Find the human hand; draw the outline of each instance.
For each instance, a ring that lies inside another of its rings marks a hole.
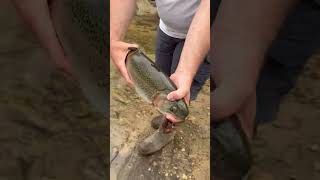
[[[177,90],[175,91],[170,92],[167,96],[167,99],[171,101],[179,100],[180,99],[184,98],[185,102],[189,105],[190,99],[190,90],[193,78],[191,76],[181,72],[176,72],[170,76],[170,79],[174,82],[177,87]]]
[[[110,55],[113,62],[118,69],[121,74],[125,79],[128,83],[132,85],[133,83],[128,74],[127,69],[125,64],[125,60],[130,47],[133,47],[138,48],[138,45],[134,44],[125,43],[125,42],[118,40],[111,40],[110,43]]]

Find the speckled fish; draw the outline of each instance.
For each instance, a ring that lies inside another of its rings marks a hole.
[[[162,72],[155,64],[152,60],[151,60],[140,50],[136,48],[131,48],[127,56],[126,61],[126,66],[130,77],[134,84],[137,93],[146,101],[153,104],[161,113],[165,115],[167,119],[179,122],[183,122],[189,113],[188,108],[184,100],[172,101],[167,100],[167,95],[171,92],[177,89],[173,82],[169,78],[169,77]]]
[[[102,0],[54,0],[50,5],[51,14],[54,26],[57,32],[57,35],[67,55],[71,60],[72,69],[79,82],[84,94],[93,105],[99,112],[106,113],[108,112],[108,89],[107,87],[109,80],[107,71],[109,67],[109,54],[108,49],[109,35],[108,20],[107,15],[109,11],[108,1]]]

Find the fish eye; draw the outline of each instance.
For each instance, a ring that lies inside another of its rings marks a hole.
[[[170,109],[170,111],[175,112],[177,111],[177,107],[176,106],[172,106]]]

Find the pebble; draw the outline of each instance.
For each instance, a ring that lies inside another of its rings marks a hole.
[[[184,152],[185,152],[185,148],[182,148],[181,151]]]
[[[166,178],[168,175],[168,173],[165,173]]]
[[[148,171],[151,171],[151,168],[149,166]]]
[[[154,161],[153,164],[153,166],[156,166],[157,164],[158,163]]]
[[[184,173],[181,178],[184,179],[188,179],[188,178]]]

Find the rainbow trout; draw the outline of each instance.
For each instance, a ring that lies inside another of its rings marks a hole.
[[[172,101],[167,100],[167,95],[171,92],[177,89],[173,82],[156,66],[154,62],[149,59],[143,52],[136,48],[131,48],[127,56],[126,61],[126,65],[128,73],[134,84],[135,89],[138,94],[146,101],[153,104],[161,113],[165,115],[168,120],[176,120],[177,122],[181,122],[185,120],[189,113],[188,108],[184,100]]]
[[[97,110],[105,114],[108,112],[108,94],[109,90],[108,85],[109,79],[107,71],[109,67],[109,54],[108,50],[109,34],[109,22],[107,16],[109,10],[108,1],[100,0],[54,0],[50,5],[50,12],[57,35],[67,55],[71,61],[72,69],[75,76],[78,80],[81,88],[89,101],[95,108]]]

